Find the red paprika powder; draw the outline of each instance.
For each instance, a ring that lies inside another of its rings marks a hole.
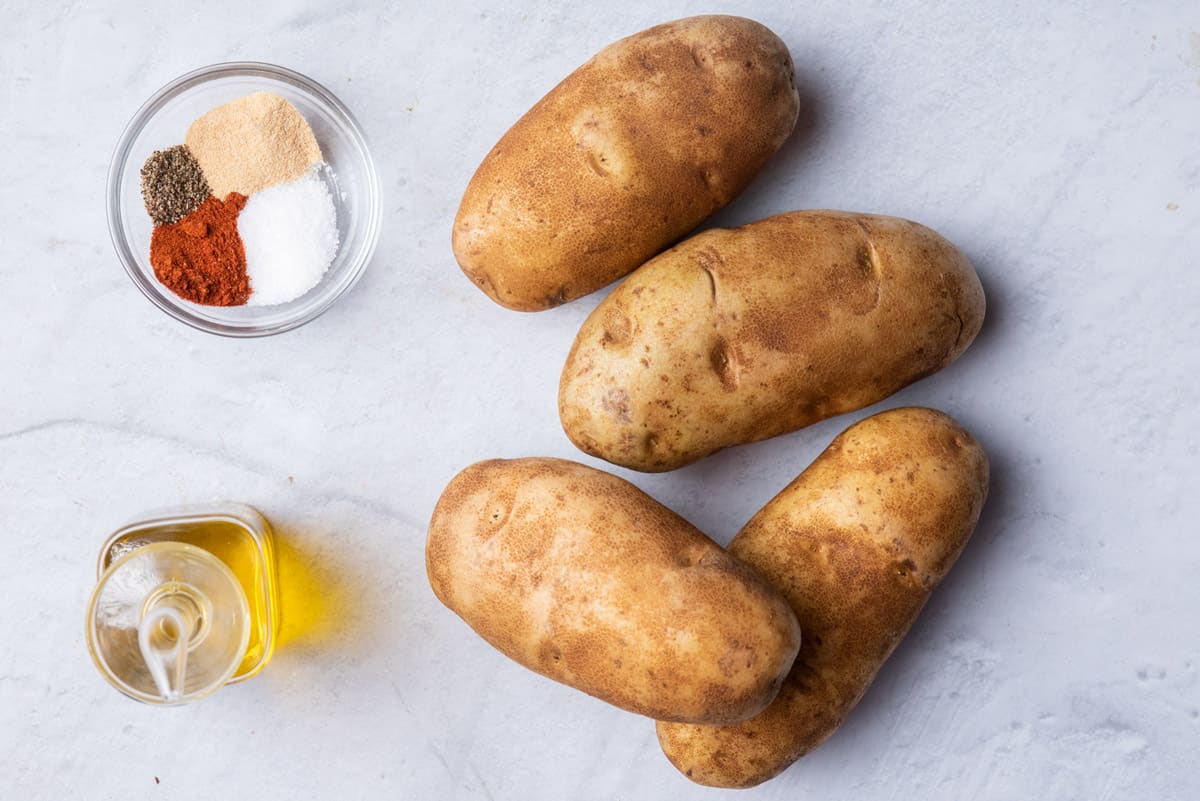
[[[231,192],[223,203],[212,195],[194,211],[175,223],[157,226],[153,231],[150,250],[150,261],[158,280],[182,298],[197,304],[216,306],[233,306],[246,304],[251,292],[243,243],[237,229],[237,217],[248,199],[245,195]]]

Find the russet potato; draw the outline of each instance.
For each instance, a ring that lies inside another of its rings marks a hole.
[[[794,615],[778,591],[694,527],[623,479],[563,459],[488,460],[468,467],[450,482],[437,504],[428,533],[426,559],[429,580],[437,597],[497,649],[526,667],[627,710],[661,719],[708,723],[735,722],[759,713],[775,696],[799,649],[800,635]]]
[[[838,436],[819,458],[745,525],[729,545],[728,552],[758,569],[788,599],[805,633],[801,651],[776,700],[758,716],[731,727],[658,723],[659,742],[670,761],[691,780],[707,785],[734,788],[754,786],[776,775],[831,735],[866,691],[878,671],[911,626],[931,593],[954,563],[976,525],[988,491],[988,460],[980,444],[949,416],[928,408],[903,408],[877,414],[854,425]]]
[[[737,229],[712,229],[690,238],[646,263],[617,287],[584,322],[569,353],[560,381],[559,412],[566,435],[584,452],[641,471],[666,471],[693,462],[722,448],[784,434],[832,416],[865,407],[948,365],[966,349],[981,328],[985,309],[983,289],[971,264],[955,247],[928,227],[893,217],[830,211],[798,211],[777,215]]]
[[[453,254],[466,275],[496,302],[514,310],[539,311],[591,293],[630,272],[742,192],[795,127],[799,105],[791,58],[784,43],[760,23],[735,16],[707,15],[661,24],[607,46],[566,78],[511,127],[486,156],[467,187],[453,224]]]

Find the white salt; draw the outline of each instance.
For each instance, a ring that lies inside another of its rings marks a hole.
[[[316,166],[294,181],[278,184],[250,195],[238,219],[238,230],[244,245],[251,290],[248,305],[269,305],[285,303],[300,297],[318,284],[336,255],[339,242],[333,199]]]

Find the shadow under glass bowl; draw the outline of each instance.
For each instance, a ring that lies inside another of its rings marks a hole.
[[[110,234],[118,256],[134,284],[158,307],[176,319],[203,331],[233,337],[256,337],[284,332],[317,318],[356,283],[372,256],[378,239],[381,211],[379,180],[365,137],[349,110],[327,89],[297,72],[265,63],[240,62],[211,65],[181,76],[158,91],[141,107],[121,136],[110,167],[107,190],[107,211]],[[192,121],[216,106],[257,91],[269,91],[290,101],[310,124],[329,169],[321,171],[329,186],[336,212],[339,243],[337,254],[319,284],[297,299],[279,305],[219,307],[199,305],[184,300],[158,281],[149,260],[153,224],[142,201],[139,170],[152,152],[181,144]]]

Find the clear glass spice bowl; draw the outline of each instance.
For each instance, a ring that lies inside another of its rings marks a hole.
[[[133,282],[154,304],[174,318],[203,331],[233,337],[253,337],[279,333],[305,324],[324,312],[357,282],[375,250],[381,218],[380,186],[374,163],[363,133],[348,109],[327,89],[296,71],[265,63],[237,62],[212,65],[184,74],[158,91],[142,106],[123,132],[112,160],[107,186],[107,212],[111,238],[118,256]],[[183,143],[190,122],[216,106],[257,91],[269,91],[290,100],[312,127],[330,170],[324,171],[336,207],[339,250],[319,284],[302,296],[287,303],[270,306],[207,307],[185,301],[159,282],[148,259],[153,226],[144,206],[140,182],[140,169],[150,153]]]

